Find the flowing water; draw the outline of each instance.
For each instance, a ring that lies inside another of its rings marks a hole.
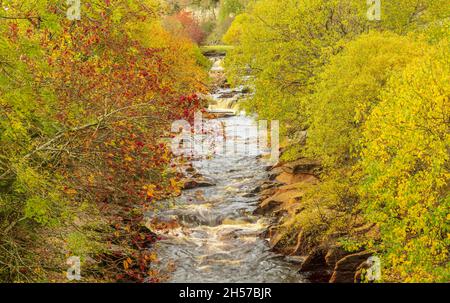
[[[194,160],[192,164],[195,170],[214,185],[209,187],[187,190],[173,203],[175,207],[166,209],[157,214],[160,219],[176,221],[179,226],[160,234],[161,238],[157,246],[157,254],[164,264],[173,262],[173,268],[170,272],[168,282],[175,282],[304,282],[295,265],[289,262],[285,258],[270,251],[268,241],[263,237],[269,223],[268,219],[252,214],[258,205],[259,197],[253,190],[267,179],[267,164],[259,154],[237,153],[233,155],[215,155]],[[248,125],[254,124],[253,118],[238,114],[231,117],[219,119],[226,125],[226,138],[235,138],[239,149],[256,140],[257,133],[245,131]],[[241,89],[220,88],[211,96],[218,101],[212,110],[216,111],[221,110],[228,111],[236,103],[237,95],[242,95]],[[212,72],[220,71],[216,60]],[[223,95],[227,95],[226,100],[217,100]]]

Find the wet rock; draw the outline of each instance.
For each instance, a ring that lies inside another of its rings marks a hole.
[[[304,158],[292,162],[281,164],[281,163],[274,166],[270,169],[269,180],[278,182],[282,184],[292,184],[300,182],[310,182],[312,183],[320,181],[317,176],[320,172],[320,167],[321,167],[319,162]]]
[[[150,218],[148,218],[148,220],[144,226],[145,230],[141,230],[141,233],[147,233],[150,231],[156,231],[174,229],[180,227],[177,216],[163,216],[155,215],[154,217]]]
[[[230,110],[231,111],[211,111],[204,115],[208,118],[206,119],[216,119],[227,118],[236,116],[236,114],[234,111]]]
[[[322,250],[314,250],[314,251],[310,253],[306,256],[305,260],[302,265],[300,271],[305,272],[318,271],[316,270],[323,269],[330,269],[325,260],[325,252]]]
[[[237,93],[233,91],[231,92],[222,93],[221,96],[220,94],[218,98],[221,99],[226,99],[233,98],[236,94]]]
[[[264,183],[252,190],[251,193],[260,193],[268,189],[276,188],[279,184],[275,182],[264,182]]]
[[[296,264],[300,264],[300,265],[304,263],[305,257],[303,256],[287,256],[286,259],[288,262]]]
[[[304,195],[303,191],[296,188],[284,188],[282,187],[277,190],[276,191],[275,195],[274,195],[268,199],[273,200],[282,203],[286,203],[294,201],[292,200],[299,201],[300,201],[300,198]]]
[[[215,185],[212,181],[204,180],[189,180],[184,183],[183,189],[187,190],[191,189],[207,187],[215,186]]]
[[[308,254],[305,259],[300,268],[300,272],[307,276],[310,281],[315,282],[326,282],[330,279],[331,273],[330,267],[326,264],[325,259],[325,253],[323,250],[317,249]]]
[[[276,176],[275,179],[277,181],[284,184],[291,184],[292,181],[291,181],[294,175],[284,172],[282,172]]]
[[[189,173],[195,173],[196,172],[195,168],[191,167],[187,167],[189,168],[186,168],[186,172]]]
[[[281,203],[277,202],[278,201],[268,200],[270,201],[265,201],[263,205],[262,203],[254,212],[255,215],[267,215],[271,212],[273,212],[276,208],[280,206]]]
[[[280,229],[280,225],[277,226],[273,226],[270,230],[269,233],[271,237],[270,238],[269,242],[271,249],[286,256],[297,257],[302,258],[306,257],[303,254],[303,256],[299,254],[295,254],[297,244],[291,245],[293,244],[284,243],[287,241],[282,241],[290,237],[290,235],[287,235],[285,231],[282,230],[284,229]]]
[[[358,269],[363,265],[372,254],[371,252],[365,251],[349,255],[343,258],[337,262],[334,268],[332,276],[329,282],[332,283],[351,283],[356,282]]]
[[[269,237],[270,237],[269,241],[269,245],[272,250],[276,250],[278,253],[282,253],[285,255],[289,255],[289,251],[287,249],[284,245],[279,245],[283,239],[284,237],[284,233],[280,232],[280,230],[278,226],[274,226],[269,229]]]
[[[328,265],[333,268],[335,267],[336,263],[347,255],[349,255],[350,254],[343,249],[344,248],[336,247],[332,247],[334,248],[330,248],[325,256],[325,260]]]

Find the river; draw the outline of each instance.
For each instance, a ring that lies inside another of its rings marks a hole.
[[[185,190],[182,195],[173,202],[174,206],[160,211],[158,217],[177,221],[177,227],[161,233],[156,249],[158,257],[161,261],[161,271],[168,263],[172,264],[170,272],[166,270],[169,282],[197,282],[201,283],[218,282],[279,283],[287,282],[294,283],[307,282],[298,272],[298,266],[290,262],[286,258],[271,251],[264,235],[270,222],[268,218],[258,216],[253,214],[259,202],[259,196],[253,190],[268,179],[267,167],[268,163],[258,154],[237,154],[233,155],[216,155],[193,160],[192,164],[198,174],[215,184],[208,187]],[[254,118],[238,113],[219,120],[226,125],[226,137],[240,140],[240,144],[249,144],[256,139],[257,134],[244,131],[248,125],[254,124]],[[228,111],[235,106],[236,100],[244,94],[241,88],[217,88],[211,96],[216,102],[209,110],[216,111]],[[222,58],[210,58],[214,63],[212,72],[223,72],[220,63]]]

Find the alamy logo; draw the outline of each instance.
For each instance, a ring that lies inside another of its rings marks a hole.
[[[72,280],[80,281],[81,279],[81,264],[80,257],[75,256],[71,256],[73,257],[68,258],[66,262],[68,266],[69,265],[70,266],[66,273],[66,276],[69,281],[74,281]]]
[[[67,0],[66,3],[68,6],[67,14],[67,18],[72,21],[79,20],[81,20],[81,0]]]
[[[366,277],[367,281],[372,282],[378,281],[381,280],[381,261],[379,257],[372,256],[367,260],[368,268],[366,272]]]
[[[368,20],[373,21],[380,21],[381,19],[381,0],[367,0],[367,4],[369,7],[368,6],[367,16]]]
[[[206,157],[214,155],[231,156],[249,156],[270,155],[269,163],[274,164],[278,163],[280,155],[279,146],[279,121],[272,121],[270,125],[270,136],[267,121],[259,121],[258,123],[250,119],[242,119],[246,122],[237,122],[231,119],[226,121],[217,119],[208,120],[204,120],[201,112],[196,112],[193,127],[188,121],[182,120],[175,121],[172,125],[172,133],[177,133],[172,142],[172,151],[174,155],[198,158]]]

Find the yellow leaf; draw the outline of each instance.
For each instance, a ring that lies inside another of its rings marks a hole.
[[[70,189],[66,190],[66,193],[70,195],[74,195],[78,193],[77,192],[75,189]]]

